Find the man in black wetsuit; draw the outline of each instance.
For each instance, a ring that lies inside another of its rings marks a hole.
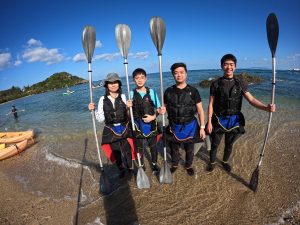
[[[275,112],[275,105],[269,104],[268,105],[264,104],[252,96],[247,88],[247,84],[235,77],[234,73],[237,61],[235,56],[231,54],[225,54],[221,60],[221,66],[224,72],[224,75],[213,82],[210,87],[210,96],[208,108],[208,120],[206,128],[207,133],[211,134],[212,142],[210,154],[210,162],[207,166],[207,171],[212,172],[215,166],[217,150],[223,136],[225,135],[225,146],[222,164],[223,168],[228,172],[231,172],[231,167],[228,161],[231,154],[234,142],[245,132],[244,128],[245,124],[244,116],[241,112],[242,102],[243,96],[253,106],[261,110],[264,110],[268,112]]]

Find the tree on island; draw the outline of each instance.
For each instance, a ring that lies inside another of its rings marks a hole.
[[[77,76],[74,76],[66,72],[61,72],[59,73],[55,73],[45,80],[31,86],[26,86],[22,89],[18,87],[12,86],[13,87],[7,90],[1,91],[0,92],[0,103],[3,103],[12,100],[30,95],[41,93],[58,89],[63,88],[65,88],[65,86],[72,86],[88,82],[88,81]]]

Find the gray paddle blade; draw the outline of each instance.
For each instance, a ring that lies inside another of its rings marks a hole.
[[[150,32],[152,40],[158,52],[158,56],[159,55],[163,54],[161,53],[165,38],[166,32],[165,24],[161,17],[152,17],[150,21]]]
[[[93,55],[95,47],[96,41],[96,34],[95,29],[91,26],[86,26],[83,31],[82,40],[82,42],[86,57],[87,57],[88,63],[92,63],[91,62]]]
[[[118,24],[115,29],[115,36],[118,46],[119,49],[122,56],[127,59],[129,49],[131,41],[131,31],[129,27],[125,24]]]
[[[279,27],[276,15],[274,13],[270,13],[268,17],[266,22],[267,34],[269,46],[272,54],[272,57],[276,57],[275,56],[277,45],[279,33]]]
[[[100,191],[105,195],[112,193],[114,190],[114,189],[108,178],[104,172],[105,171],[103,171],[100,177]]]
[[[150,188],[150,183],[148,178],[145,172],[142,167],[140,167],[138,168],[137,179],[137,187],[140,189],[146,188]]]
[[[160,171],[159,178],[160,183],[171,184],[173,182],[173,178],[169,167],[166,161],[164,161],[164,163]]]

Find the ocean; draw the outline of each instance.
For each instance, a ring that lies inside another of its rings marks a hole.
[[[118,179],[117,169],[102,156],[103,161],[116,188],[116,192],[112,196],[104,197],[99,192],[99,166],[93,133],[91,115],[88,109],[89,97],[88,83],[70,87],[75,92],[70,95],[62,95],[67,90],[61,89],[14,100],[0,105],[0,131],[22,131],[34,128],[36,135],[36,143],[18,156],[0,162],[0,170],[22,186],[26,192],[60,201],[76,202],[82,217],[77,224],[224,224],[250,224],[279,224],[285,211],[294,207],[298,213],[300,205],[299,170],[291,172],[297,163],[296,169],[299,169],[299,161],[300,105],[300,73],[283,70],[278,70],[276,74],[276,91],[275,102],[277,110],[273,117],[269,141],[272,145],[266,149],[266,154],[270,154],[271,158],[266,157],[264,162],[268,176],[262,178],[261,190],[270,190],[270,181],[277,186],[273,190],[278,199],[271,199],[271,194],[254,196],[245,185],[257,163],[268,120],[268,113],[261,111],[250,106],[245,99],[243,103],[243,111],[246,121],[246,133],[235,145],[236,151],[232,156],[233,169],[236,177],[227,175],[221,168],[212,175],[206,175],[205,167],[208,157],[203,145],[195,157],[194,166],[197,172],[194,180],[187,177],[183,169],[176,172],[174,185],[161,185],[157,179],[151,175],[149,165],[146,171],[151,180],[151,190],[138,190],[133,178],[125,182]],[[239,69],[236,73],[246,72],[251,75],[259,76],[265,80],[257,85],[249,84],[248,89],[255,97],[265,103],[271,102],[272,74],[271,70]],[[199,83],[203,80],[223,75],[221,70],[193,70],[188,72],[188,83],[198,89],[203,102],[204,111],[206,112],[209,98],[209,88],[200,88]],[[160,79],[158,73],[148,74],[147,85],[155,90],[160,98]],[[174,84],[171,73],[167,72],[163,74],[164,89]],[[129,205],[130,216],[126,211],[119,212],[123,216],[122,223],[116,211],[117,205],[124,206]],[[18,110],[26,110],[18,113],[19,117],[16,121],[12,115],[6,115],[14,104]],[[104,88],[95,88],[94,93],[94,103],[98,102],[100,96],[104,94]],[[279,174],[284,174],[292,172],[297,181],[282,180]],[[100,141],[103,124],[97,123],[97,132]],[[126,79],[122,77],[122,90],[127,96]],[[285,200],[279,196],[289,191],[289,196]],[[103,209],[98,213],[87,212],[98,208]],[[249,212],[239,212],[239,207],[245,207]],[[292,158],[285,163],[282,154]],[[113,199],[115,204],[108,203],[106,199]],[[279,135],[286,137],[285,140],[278,140]],[[130,75],[130,88],[134,86]],[[10,163],[18,165],[12,170]],[[261,210],[259,215],[254,215],[256,210]],[[153,218],[149,214],[156,213],[157,217]],[[222,149],[217,156],[222,158]],[[285,168],[277,168],[280,163]],[[288,184],[290,188],[281,187]],[[94,81],[95,85],[101,81]],[[273,171],[285,170],[277,173]],[[124,193],[130,196],[124,197]],[[269,204],[265,201],[271,200]],[[191,217],[185,214],[190,213]],[[271,167],[275,168],[269,171]]]

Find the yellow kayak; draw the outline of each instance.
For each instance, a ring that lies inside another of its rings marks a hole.
[[[5,147],[6,148],[0,149],[0,160],[3,160],[13,156],[17,154],[18,154],[26,149],[28,142],[27,138],[26,140],[24,140],[15,144],[5,144]],[[6,147],[6,145],[7,145],[9,146]]]
[[[16,143],[25,140],[29,139],[33,139],[34,135],[34,131],[32,130],[27,130],[29,131],[19,132],[0,132],[0,144],[5,144]]]

